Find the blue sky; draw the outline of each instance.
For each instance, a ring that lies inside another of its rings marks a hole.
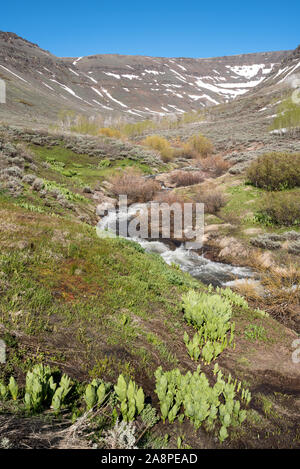
[[[300,0],[291,0],[284,3],[267,0],[236,1],[168,0],[135,1],[105,0],[74,1],[52,0],[47,2],[26,0],[1,3],[0,30],[14,32],[58,56],[79,56],[100,53],[112,53],[142,55],[176,57],[207,57],[276,50],[294,49],[300,42],[299,22],[300,14]]]

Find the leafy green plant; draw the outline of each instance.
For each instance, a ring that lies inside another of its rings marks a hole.
[[[237,426],[242,424],[247,415],[246,411],[242,409],[240,402],[237,398],[239,393],[242,391],[241,400],[248,404],[251,399],[251,394],[249,390],[242,388],[241,382],[233,381],[231,375],[225,380],[221,371],[216,364],[213,372],[217,378],[214,386],[211,386],[206,376],[201,370],[200,365],[194,373],[188,372],[185,376],[177,369],[165,372],[160,367],[155,371],[156,385],[155,391],[159,399],[161,412],[163,421],[168,419],[171,424],[177,417],[181,422],[185,417],[192,421],[193,425],[198,428],[205,422],[208,428],[214,428],[217,422],[221,423],[220,438],[222,442],[228,435],[227,428],[230,426]]]
[[[41,213],[45,213],[45,209],[42,207],[37,206],[26,202],[18,202],[20,203],[16,203],[15,205],[30,211],[33,212]]]
[[[202,344],[202,340],[203,340],[199,333],[195,334],[192,340],[190,340],[188,335],[186,331],[184,334],[184,342],[186,346],[191,359],[197,361],[201,353],[201,351],[200,347]]]
[[[266,341],[267,340],[267,336],[265,328],[263,326],[255,324],[251,324],[247,326],[244,332],[245,337],[249,340],[255,341],[258,340]]]
[[[122,374],[120,374],[117,383],[114,387],[117,397],[121,405],[119,405],[123,419],[126,421],[130,421],[134,420],[135,416],[140,414],[144,408],[144,402],[145,398],[144,393],[142,388],[137,386],[134,381],[130,380],[128,384]]]
[[[8,399],[9,393],[8,387],[4,384],[2,380],[0,382],[0,396],[1,400],[5,400]]]
[[[87,410],[89,410],[95,406],[97,402],[96,387],[91,384],[88,384],[86,388],[84,397],[86,404]]]
[[[222,426],[220,430],[219,437],[220,442],[223,443],[224,441],[228,436],[227,428],[224,426]]]
[[[247,309],[249,308],[248,303],[242,296],[236,293],[228,287],[224,289],[224,288],[217,287],[216,289],[216,293],[220,294],[221,296],[225,298],[233,305],[238,306],[242,308]]]
[[[203,292],[199,293],[191,289],[189,292],[182,296],[184,312],[184,317],[188,323],[194,326],[199,330],[204,328],[203,332],[205,340],[208,338],[214,340],[223,339],[230,328],[230,321],[232,314],[232,310],[230,302],[224,298],[224,300],[218,295],[209,295]]]
[[[52,399],[51,406],[57,413],[61,408],[64,403],[66,398],[70,391],[71,391],[72,387],[71,379],[65,374],[63,374],[63,375],[59,384],[59,385],[55,391]],[[55,386],[53,382],[50,377],[50,387],[53,391],[55,387]]]
[[[73,192],[65,187],[64,185],[60,184],[57,183],[53,181],[43,180],[44,186],[47,191],[58,190],[67,200],[75,202],[81,201],[86,203],[87,199],[85,197],[80,194]]]
[[[91,383],[87,385],[84,395],[84,399],[86,404],[87,410],[91,409],[95,406],[101,406],[104,402],[110,391],[111,386],[110,383],[106,383],[102,380],[94,379]]]
[[[185,437],[183,436],[179,436],[177,439],[177,448],[180,449],[192,449],[191,446],[185,443],[184,442]]]
[[[218,295],[212,295],[205,293],[200,293],[190,290],[187,294],[183,295],[183,299],[184,317],[188,323],[194,326],[198,331],[191,341],[186,332],[184,336],[184,340],[190,356],[193,360],[197,360],[201,356],[206,363],[209,363],[219,355],[227,346],[232,344],[234,336],[235,324],[230,322],[232,313],[231,302],[228,298],[223,299]],[[227,334],[230,330],[230,336]],[[202,346],[202,352],[199,351]],[[238,299],[234,298],[235,302]]]
[[[150,428],[154,426],[160,419],[157,413],[156,409],[149,404],[147,404],[142,411],[140,415],[141,418],[143,423],[145,424],[147,428]]]
[[[18,396],[19,388],[17,383],[14,377],[12,376],[11,376],[9,381],[8,388],[13,399],[13,400],[17,400]]]
[[[56,384],[54,381],[50,367],[42,364],[37,364],[32,370],[27,372],[26,376],[25,393],[24,400],[26,409],[29,411],[33,411],[36,412],[42,409],[43,405],[50,399],[51,399],[56,389]]]
[[[106,159],[101,160],[98,164],[98,168],[101,169],[107,168],[111,166],[111,164],[110,160]]]

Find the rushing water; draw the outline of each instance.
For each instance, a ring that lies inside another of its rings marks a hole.
[[[171,265],[173,263],[179,265],[182,270],[189,273],[194,277],[206,284],[211,284],[215,286],[225,285],[230,283],[236,279],[244,279],[253,277],[253,273],[250,269],[212,261],[197,253],[186,249],[183,244],[173,250],[166,244],[160,241],[153,241],[135,237],[130,238],[138,243],[144,248],[146,252],[160,254],[167,264]],[[136,205],[129,208],[127,214],[121,214],[117,212],[110,212],[99,221],[97,228],[100,236],[105,232],[114,232],[116,224],[116,220],[129,222],[136,214],[140,210],[145,209],[145,204]]]

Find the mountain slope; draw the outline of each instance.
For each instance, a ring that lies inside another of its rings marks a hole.
[[[7,82],[7,105],[0,107],[0,117],[5,120],[17,119],[22,121],[42,118],[48,121],[55,119],[60,110],[70,110],[91,115],[99,114],[111,117],[122,116],[130,119],[137,119],[176,114],[222,103],[226,103],[250,90],[265,80],[269,73],[281,63],[288,55],[286,51],[239,55],[235,56],[199,59],[189,58],[162,58],[135,56],[107,55],[99,55],[75,58],[59,58],[12,33],[0,32],[0,77]]]

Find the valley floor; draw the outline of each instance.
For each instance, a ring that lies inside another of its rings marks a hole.
[[[184,318],[182,296],[191,290],[209,295],[220,294],[174,266],[169,266],[157,255],[146,253],[137,243],[122,239],[98,238],[95,228],[97,221],[95,207],[98,201],[111,201],[108,179],[111,175],[128,167],[138,168],[144,175],[165,173],[172,169],[149,151],[135,145],[109,139],[96,139],[85,137],[61,137],[41,132],[33,133],[3,126],[0,133],[1,171],[7,171],[0,187],[0,338],[6,342],[6,363],[0,366],[0,379],[6,384],[13,375],[20,389],[16,399],[0,399],[0,447],[27,448],[66,448],[107,447],[107,433],[116,422],[114,411],[121,415],[115,396],[110,396],[104,406],[86,412],[84,395],[86,384],[96,378],[115,385],[120,375],[142,387],[148,406],[148,415],[141,413],[135,417],[136,446],[142,448],[300,448],[300,366],[292,359],[299,332],[299,289],[287,292],[287,287],[299,280],[299,256],[288,253],[288,243],[284,243],[274,252],[254,247],[250,240],[259,234],[274,232],[284,234],[288,229],[266,227],[257,223],[254,216],[261,190],[245,185],[241,175],[227,174],[194,186],[176,189],[176,193],[192,196],[203,184],[224,189],[228,202],[215,214],[206,215],[206,247],[216,259],[258,269],[261,281],[257,289],[246,284],[239,291],[247,300],[232,300],[232,319],[235,323],[234,341],[213,362],[191,360],[183,339],[184,331],[190,336],[196,331]],[[221,443],[219,435],[221,425],[218,420],[211,426],[204,424],[196,429],[188,418],[162,421],[160,417],[161,409],[156,389],[155,371],[161,366],[164,372],[178,368],[182,374],[196,371],[199,363],[211,386],[216,382],[215,363],[229,383],[235,379],[251,392],[252,400],[247,404],[235,393],[247,415],[244,423],[228,427],[228,437]],[[57,413],[49,406],[30,413],[24,404],[25,374],[39,363],[50,365],[54,376],[65,373],[71,378],[73,387],[64,406]],[[279,276],[279,269],[285,269],[291,274],[292,265],[296,274]],[[273,279],[271,271],[278,274]]]

